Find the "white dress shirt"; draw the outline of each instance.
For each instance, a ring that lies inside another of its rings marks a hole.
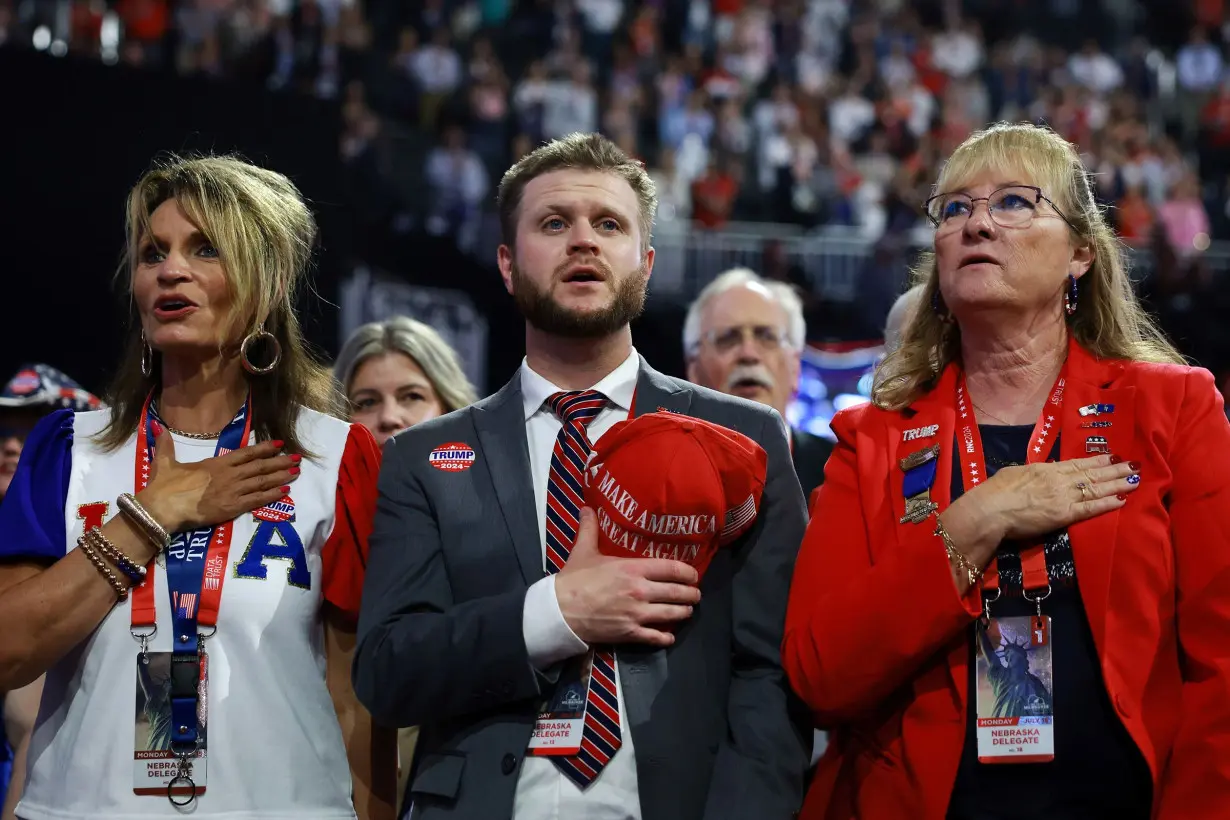
[[[622,690],[621,675],[617,654],[616,675],[622,745],[593,782],[583,791],[564,776],[549,757],[526,755],[518,778],[512,820],[641,820],[635,756]],[[563,390],[532,370],[524,360],[520,372],[531,470],[540,535],[545,560],[545,518],[551,457],[562,422],[544,402],[553,394]],[[530,587],[523,607],[523,634],[532,665],[543,671],[559,661],[588,652],[588,645],[574,634],[562,616],[555,591],[555,575],[548,575]],[[634,348],[624,362],[591,388],[607,396],[608,404],[587,426],[591,444],[631,412],[639,369],[639,357]]]

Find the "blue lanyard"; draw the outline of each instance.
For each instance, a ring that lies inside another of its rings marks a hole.
[[[218,528],[211,525],[186,532],[175,533],[166,551],[166,572],[173,624],[173,648],[171,668],[171,685],[172,748],[196,747],[198,739],[198,708],[201,653],[203,637],[198,635],[198,619],[205,582],[206,558]],[[244,446],[249,430],[250,402],[249,398],[219,436],[214,456],[220,456]],[[165,427],[158,415],[155,402],[150,399],[144,424],[147,452],[154,452],[154,435],[152,421],[157,421]],[[230,527],[224,527],[225,541],[230,541]],[[213,591],[220,594],[220,586]]]

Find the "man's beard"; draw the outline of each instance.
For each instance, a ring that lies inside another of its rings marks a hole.
[[[555,301],[550,290],[540,290],[514,263],[511,268],[514,301],[522,314],[532,327],[544,333],[573,339],[592,339],[607,336],[619,330],[641,314],[646,300],[646,270],[644,264],[636,271],[626,275],[616,284],[612,301],[604,308],[592,311],[579,311],[566,308]],[[613,275],[606,267],[608,287]],[[553,276],[551,286],[559,280]]]

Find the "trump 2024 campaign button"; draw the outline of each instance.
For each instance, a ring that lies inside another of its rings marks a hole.
[[[455,472],[469,469],[475,461],[476,455],[475,451],[470,445],[458,442],[444,444],[433,449],[429,455],[429,463],[437,469],[449,472]]]

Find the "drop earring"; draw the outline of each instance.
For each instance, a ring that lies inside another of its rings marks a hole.
[[[1066,315],[1070,317],[1074,315],[1076,311],[1078,299],[1078,288],[1077,281],[1074,275],[1069,274],[1069,278],[1068,286],[1064,294],[1064,307]]]

